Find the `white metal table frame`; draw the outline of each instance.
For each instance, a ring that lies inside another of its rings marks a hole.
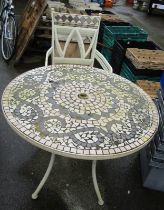
[[[37,199],[38,197],[38,195],[48,178],[51,172],[55,159],[55,154],[52,153],[51,156],[49,164],[47,169],[40,183],[37,188],[32,195],[32,199]],[[104,202],[103,200],[98,186],[96,174],[96,160],[93,160],[92,163],[92,176],[94,188],[98,199],[98,204],[103,206]]]
[[[138,151],[148,144],[154,135],[158,127],[159,119],[157,109],[149,96],[141,89],[131,82],[119,76],[93,67],[73,65],[55,65],[57,66],[42,67],[34,69],[19,76],[10,83],[6,88],[2,97],[2,107],[4,115],[8,123],[17,134],[30,143],[38,147],[51,153],[50,161],[47,169],[40,183],[35,191],[32,195],[33,200],[37,198],[39,193],[49,176],[55,160],[55,155],[59,155],[72,158],[92,160],[92,176],[94,188],[97,196],[99,205],[104,204],[98,185],[96,175],[96,161],[123,157]],[[96,117],[95,113],[99,112],[100,119],[95,121],[87,120],[79,121],[81,122],[76,128],[70,127],[74,133],[69,132],[67,127],[61,133],[62,125],[55,119],[61,117],[60,121],[68,124],[69,120],[76,119],[76,115],[82,111],[76,109],[73,113],[74,118],[71,118],[71,111],[68,112],[70,116],[60,116],[60,103],[64,104],[67,96],[62,92],[63,97],[61,102],[60,93],[58,96],[59,91],[65,91],[68,98],[67,104],[72,104],[69,94],[75,94],[75,108],[78,107],[78,101],[84,105],[91,106],[92,118]],[[44,131],[46,135],[55,139],[55,135],[50,129],[59,126],[61,130],[57,130],[58,134],[63,133],[64,137],[60,138],[60,141],[45,140],[41,133],[37,134],[33,127],[36,119],[39,124],[39,131]],[[42,118],[42,110],[53,116],[54,106],[56,111],[53,119],[44,120],[44,125],[50,124],[47,131],[43,125]],[[76,140],[77,147],[60,146],[68,141]],[[76,138],[81,133],[81,138],[84,144],[79,143]],[[92,98],[99,108],[98,112],[94,109]],[[99,129],[98,133],[94,133],[91,128],[95,128]],[[52,103],[52,106],[42,109],[40,108]],[[84,82],[85,77],[90,80],[89,84]],[[88,123],[88,131],[82,124]],[[93,143],[88,142],[88,138],[95,140]],[[99,97],[103,100],[99,103]],[[76,81],[76,78],[81,81],[83,82]],[[107,121],[103,121],[101,116]],[[53,126],[51,126],[50,122],[53,122]],[[103,131],[107,136],[103,136]],[[38,93],[39,91],[39,97],[36,97]],[[41,106],[37,109],[38,104]],[[34,101],[29,103],[29,100]],[[103,129],[102,134],[100,131]],[[31,99],[37,99],[36,101]],[[35,106],[33,108],[33,102]],[[104,103],[104,98],[106,99]]]

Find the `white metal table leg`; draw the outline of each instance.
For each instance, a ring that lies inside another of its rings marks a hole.
[[[39,193],[45,183],[49,176],[53,166],[55,158],[55,154],[51,154],[51,156],[49,164],[44,176],[41,181],[34,193],[32,195],[32,199],[37,199]]]
[[[95,190],[96,193],[98,198],[98,203],[99,205],[103,205],[104,203],[104,201],[102,199],[98,185],[96,175],[96,160],[93,160],[92,163],[92,173],[93,183]]]

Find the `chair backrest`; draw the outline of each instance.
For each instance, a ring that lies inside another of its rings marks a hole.
[[[57,13],[52,10],[52,45],[53,49],[52,58],[52,63],[55,64],[75,64],[88,65],[93,66],[95,53],[96,49],[98,35],[101,17],[97,16],[93,16],[73,14],[61,13]]]

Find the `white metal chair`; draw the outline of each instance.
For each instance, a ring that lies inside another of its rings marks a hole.
[[[112,68],[108,62],[105,58],[100,52],[96,50],[98,34],[99,30],[101,16],[93,16],[73,14],[61,13],[57,13],[52,10],[52,44],[51,48],[47,51],[46,55],[45,66],[48,66],[48,60],[51,55],[51,64],[74,64],[94,66],[94,60],[97,60],[103,69],[107,71],[112,72]],[[72,56],[75,50],[75,44],[76,46],[76,55]],[[68,52],[72,47],[72,53]]]

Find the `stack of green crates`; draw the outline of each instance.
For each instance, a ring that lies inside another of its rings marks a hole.
[[[160,81],[160,77],[152,77],[148,76],[138,75],[133,74],[132,70],[128,67],[128,65],[124,62],[121,69],[120,75],[125,78],[135,83],[138,81],[136,80],[147,80],[159,82]]]
[[[104,27],[103,40],[103,45],[111,49],[112,49],[115,42],[115,40],[134,41],[146,41],[148,36],[148,33],[147,33],[142,29],[138,27],[134,26],[106,26]],[[106,48],[102,48],[101,52],[104,56],[109,62],[109,64],[111,59],[111,55],[112,53]]]
[[[119,40],[130,41],[146,41],[148,36],[148,33],[147,33],[142,29],[138,27],[134,26],[106,26],[104,29],[103,40],[103,44],[106,46],[110,48],[113,47],[115,40]]]

